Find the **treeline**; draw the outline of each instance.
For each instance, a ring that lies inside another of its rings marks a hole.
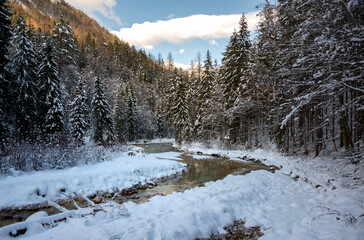
[[[323,150],[336,151],[343,149],[352,157],[363,157],[364,135],[364,82],[363,78],[364,34],[364,1],[280,0],[277,5],[267,2],[259,14],[260,18],[257,37],[254,41],[250,41],[244,14],[238,28],[232,35],[223,57],[222,66],[216,67],[212,62],[208,51],[203,64],[198,58],[197,63],[192,63],[190,78],[183,78],[177,71],[169,78],[169,85],[174,87],[166,94],[164,103],[166,112],[174,124],[176,141],[180,142],[185,141],[198,141],[210,143],[217,140],[228,146],[237,145],[249,148],[261,147],[271,142],[275,143],[281,150],[291,153],[306,153],[314,152],[316,156]]]

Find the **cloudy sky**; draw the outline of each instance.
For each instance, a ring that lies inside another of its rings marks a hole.
[[[139,48],[143,48],[157,57],[160,52],[165,60],[169,52],[171,52],[175,62],[184,65],[188,65],[196,56],[199,51],[204,59],[207,49],[210,50],[214,59],[221,60],[221,54],[224,50],[231,34],[237,26],[242,13],[246,14],[249,30],[253,31],[258,21],[256,16],[258,9],[255,7],[264,3],[264,0],[66,0],[72,5],[82,10],[89,15],[94,18],[103,26],[115,34],[120,38]]]

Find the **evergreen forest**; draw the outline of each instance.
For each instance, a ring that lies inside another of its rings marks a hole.
[[[312,154],[316,156],[332,152],[343,152],[353,163],[364,156],[364,80],[363,75],[364,57],[364,1],[290,0],[279,0],[276,5],[267,1],[259,13],[260,21],[253,39],[243,14],[226,47],[221,64],[217,63],[209,51],[199,54],[191,62],[189,70],[183,70],[174,66],[172,54],[163,59],[162,55],[154,56],[129,45],[101,29],[93,33],[91,27],[84,32],[69,25],[77,20],[70,13],[64,14],[59,10],[52,11],[57,16],[47,25],[36,24],[17,5],[6,0],[0,0],[0,168],[2,173],[7,173],[12,168],[25,171],[73,166],[82,161],[86,163],[103,160],[105,149],[122,148],[125,143],[157,138],[174,138],[177,144],[198,142],[208,146],[218,144],[229,149],[243,148],[252,149],[273,145],[282,153],[299,155]],[[61,1],[60,5],[67,8],[67,3]],[[51,1],[43,1],[49,5],[56,4]]]

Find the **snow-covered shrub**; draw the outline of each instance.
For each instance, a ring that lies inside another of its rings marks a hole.
[[[118,145],[111,147],[99,146],[89,142],[87,145],[80,145],[72,141],[68,140],[66,141],[52,141],[52,143],[48,143],[45,141],[31,142],[33,143],[25,142],[19,143],[15,142],[11,142],[7,144],[5,153],[0,156],[0,174],[10,175],[14,175],[14,170],[24,172],[45,170],[48,169],[61,169],[78,165],[90,164],[100,162],[111,159],[111,157],[121,151],[126,151],[124,146]]]

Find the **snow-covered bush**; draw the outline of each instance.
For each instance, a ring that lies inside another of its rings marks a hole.
[[[118,145],[110,147],[99,146],[92,143],[80,146],[79,144],[72,141],[64,143],[58,142],[47,143],[44,141],[39,141],[35,143],[24,142],[20,143],[15,142],[7,143],[6,150],[0,157],[0,174],[11,175],[19,171],[23,172],[44,170],[49,169],[61,169],[78,165],[90,164],[100,162],[111,159],[112,156],[121,151],[126,151],[124,146]]]

